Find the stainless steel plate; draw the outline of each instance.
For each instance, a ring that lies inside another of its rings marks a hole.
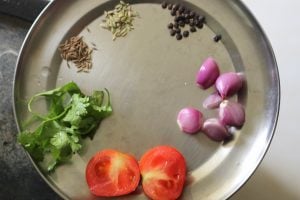
[[[169,36],[166,26],[172,19],[168,11],[162,9],[159,0],[150,0],[130,1],[133,7],[141,16],[134,21],[135,30],[124,38],[120,38],[113,42],[111,33],[100,27],[104,10],[111,10],[118,2],[114,0],[94,0],[86,1],[79,0],[75,1],[55,1],[51,3],[34,24],[27,37],[20,54],[15,77],[14,98],[15,115],[19,125],[29,117],[24,101],[34,94],[46,90],[51,89],[70,81],[75,81],[87,94],[95,89],[107,88],[111,91],[114,114],[103,121],[93,140],[85,140],[85,150],[79,155],[75,155],[70,163],[59,167],[53,174],[43,173],[38,163],[34,163],[50,186],[65,199],[95,199],[89,192],[85,179],[85,168],[88,161],[97,151],[106,148],[112,148],[131,153],[138,158],[148,149],[160,144],[169,144],[179,149],[186,158],[189,171],[187,184],[182,199],[225,199],[234,193],[251,175],[262,159],[272,139],[278,115],[280,95],[278,70],[271,47],[258,24],[248,11],[239,1],[229,0],[199,0],[179,1],[184,5],[206,15],[207,23],[203,29],[191,34],[189,38],[179,41]],[[193,136],[182,134],[176,125],[176,116],[179,110],[186,106],[193,106],[202,110],[207,117],[215,115],[217,111],[207,111],[202,108],[202,101],[213,89],[205,91],[198,88],[194,83],[195,75],[202,61],[209,56],[215,57],[221,67],[221,72],[236,71],[245,73],[247,85],[237,98],[246,107],[246,123],[242,129],[236,131],[231,142],[223,144],[213,142],[201,133]],[[93,67],[90,73],[77,73],[75,67],[68,68],[66,62],[62,60],[57,49],[65,40],[76,35],[81,35],[89,45],[96,44],[98,50],[93,53]],[[116,199],[147,199],[142,192]],[[211,38],[217,33],[222,34],[222,42],[215,43]],[[40,110],[46,109],[46,104],[42,104]]]

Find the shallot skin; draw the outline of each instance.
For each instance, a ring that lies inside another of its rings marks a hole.
[[[201,87],[202,89],[206,89],[212,86],[215,82],[220,74],[219,66],[218,65],[215,60],[211,57],[208,57],[203,63],[197,73],[196,77],[196,81],[197,85]]]
[[[180,110],[177,117],[177,123],[181,131],[182,131],[189,134],[194,134],[198,132],[202,127],[204,119],[203,120],[203,115],[200,111],[195,108],[189,107],[188,107]]]
[[[222,74],[217,78],[215,85],[217,90],[223,99],[224,99],[233,95],[239,91],[242,88],[243,84],[243,79],[241,74],[233,72],[230,72]]]

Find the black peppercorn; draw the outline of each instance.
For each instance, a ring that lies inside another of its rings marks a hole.
[[[190,18],[194,18],[196,14],[193,10],[191,13],[190,11]]]
[[[176,28],[178,29],[175,29],[175,31],[177,34],[181,33],[181,29],[180,28]]]
[[[176,21],[174,24],[174,28],[178,28],[179,26],[179,25]]]
[[[170,31],[170,35],[173,36],[175,36],[176,32],[174,29],[171,29]]]
[[[197,25],[199,23],[198,19],[193,19],[194,25]]]
[[[179,4],[174,4],[173,6],[173,10],[177,11],[179,8]]]
[[[205,23],[205,17],[201,15],[198,17],[198,21],[201,23]]]
[[[184,21],[180,21],[178,22],[180,27],[184,27],[185,26],[185,22]]]
[[[189,9],[185,9],[184,14],[185,14],[189,15],[190,14],[190,10]]]
[[[179,32],[177,35],[176,33],[176,38],[177,40],[181,40],[182,38],[182,36]]]
[[[182,16],[177,16],[174,18],[174,22],[176,22],[180,21],[181,17]]]
[[[167,2],[164,1],[161,6],[162,6],[163,9],[167,8]]]
[[[184,20],[185,24],[189,24],[190,22],[191,21],[187,18]]]
[[[198,22],[197,25],[196,23],[197,28],[202,29],[203,27],[203,23]]]
[[[178,10],[180,14],[184,13],[185,9],[183,6],[180,6]]]
[[[169,4],[168,7],[169,10],[171,10],[173,6],[172,4]]]
[[[174,23],[169,23],[168,26],[169,29],[172,29],[174,25],[172,24]]]
[[[191,26],[195,26],[195,24],[193,20],[190,20],[189,25]]]
[[[196,32],[196,28],[193,26],[191,26],[190,29],[191,32]]]
[[[171,10],[171,12],[170,12],[172,16],[176,16],[176,11],[175,10]]]
[[[213,40],[216,42],[220,41],[222,38],[221,34],[218,34],[214,36]]]
[[[183,33],[183,37],[188,37],[189,35],[189,31],[184,31]]]

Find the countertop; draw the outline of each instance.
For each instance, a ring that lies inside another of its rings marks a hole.
[[[278,199],[293,200],[300,199],[300,192],[299,188],[300,182],[300,157],[298,153],[300,150],[300,144],[299,146],[300,137],[297,126],[299,122],[298,118],[299,110],[298,105],[300,101],[300,95],[298,92],[300,89],[300,81],[299,77],[300,71],[300,61],[299,57],[300,49],[300,25],[299,21],[300,17],[300,1],[296,0],[279,1],[265,0],[244,0],[245,3],[262,26],[272,45],[276,57],[279,70],[281,89],[281,99],[279,119],[273,140],[269,149],[263,161],[255,173],[246,184],[232,199],[239,199],[248,200],[252,199],[261,200]]]
[[[298,169],[300,168],[300,156],[297,155],[300,150],[298,143],[300,136],[296,130],[298,112],[297,103],[300,102],[300,95],[297,93],[300,88],[300,80],[297,75],[300,74],[300,60],[298,57],[300,50],[300,27],[298,21],[300,17],[300,2],[296,0],[278,1],[266,0],[262,1],[258,0],[242,1],[247,5],[259,22],[265,31],[273,47],[278,64],[281,82],[281,103],[279,119],[276,131],[270,148],[261,164],[253,175],[249,180],[231,199],[238,200],[257,199],[255,200],[282,199],[295,200],[300,198],[300,174]],[[60,199],[44,181],[34,169],[21,146],[16,143],[16,139],[17,129],[14,120],[12,108],[12,95],[11,97],[14,70],[19,49],[31,24],[23,20],[8,16],[0,13],[0,52],[0,200],[13,199],[20,199],[24,200],[31,199],[47,199],[51,200]]]

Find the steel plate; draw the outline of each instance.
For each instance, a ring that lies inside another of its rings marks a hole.
[[[86,94],[95,89],[107,88],[111,91],[114,114],[103,121],[93,140],[84,139],[84,150],[79,154],[74,156],[69,163],[58,167],[54,173],[48,174],[42,171],[42,165],[33,162],[41,174],[53,189],[65,199],[97,199],[89,193],[85,178],[85,168],[88,161],[98,150],[112,148],[133,154],[138,158],[149,148],[162,144],[172,145],[181,151],[186,158],[188,169],[188,181],[181,199],[226,199],[241,187],[254,171],[262,159],[271,141],[278,117],[280,96],[279,77],[275,59],[270,45],[260,26],[241,2],[233,0],[200,0],[178,1],[182,4],[206,16],[207,22],[204,28],[192,34],[188,38],[178,41],[170,36],[166,26],[172,19],[169,12],[161,8],[159,0],[136,0],[130,1],[134,10],[141,15],[134,22],[135,30],[130,32],[126,37],[112,41],[111,32],[101,28],[100,24],[104,17],[104,10],[111,10],[119,2],[114,0],[53,1],[37,19],[27,36],[20,53],[15,76],[14,95],[15,116],[20,130],[22,124],[29,116],[24,101],[36,93],[54,88],[70,81],[76,82]],[[195,75],[202,61],[208,56],[212,56],[218,61],[222,72],[235,71],[244,73],[247,84],[237,98],[246,108],[246,122],[242,129],[235,131],[233,140],[225,144],[213,142],[201,133],[193,136],[180,133],[176,123],[176,116],[181,107],[192,106],[201,109],[206,117],[217,115],[217,111],[210,111],[202,108],[202,101],[214,89],[202,90],[195,85]],[[98,50],[93,53],[93,67],[90,73],[77,73],[75,67],[68,68],[66,62],[62,60],[57,49],[65,40],[76,35],[82,36],[89,45],[96,44]],[[147,199],[141,191],[130,195],[115,199]],[[222,40],[216,44],[212,39],[215,34],[222,34]],[[47,105],[43,102],[38,109],[45,110]]]

